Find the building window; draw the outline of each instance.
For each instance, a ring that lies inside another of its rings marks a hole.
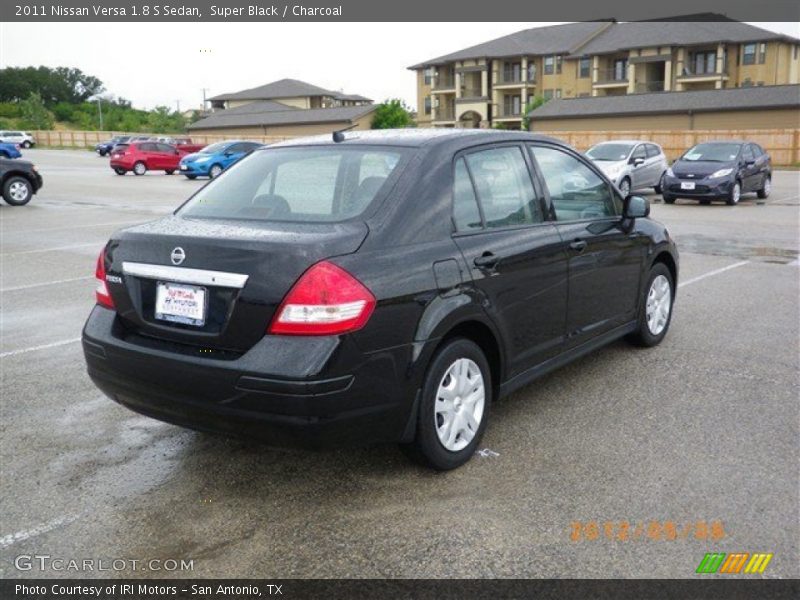
[[[517,116],[521,114],[521,95],[508,95],[504,97],[503,116]]]
[[[793,48],[793,57],[795,60],[798,59],[798,53],[800,50],[800,45],[795,45]]]
[[[431,114],[432,106],[431,101],[431,97],[427,95],[424,99],[424,114],[429,115]]]
[[[760,64],[764,64],[766,59],[766,43],[759,43],[758,62]]]
[[[562,90],[559,88],[555,90],[555,95],[553,96],[557,99],[561,98],[562,96]]]
[[[522,81],[522,76],[521,63],[513,63],[505,62],[503,72],[503,82],[516,83]]]
[[[537,78],[537,67],[535,63],[531,61],[529,61],[527,69],[527,81],[531,82],[535,82]]]
[[[554,93],[553,89],[545,89],[543,92],[543,97],[545,101],[550,101],[553,97]]]
[[[544,72],[547,76],[554,73],[555,56],[546,56],[544,60]]]
[[[693,74],[697,75],[708,74],[712,74],[716,72],[716,52],[712,51],[707,52],[699,52],[691,54],[691,62],[693,65]]]
[[[613,76],[614,81],[623,81],[627,79],[627,59],[614,59]]]
[[[582,57],[579,62],[579,78],[586,78],[590,77],[590,57]]]
[[[432,68],[426,68],[424,71],[424,84],[428,86],[430,86],[432,83],[434,76],[434,69]]]
[[[743,51],[742,64],[746,65],[750,65],[755,64],[756,54],[756,45],[757,44],[753,43],[743,45]]]
[[[562,74],[562,55],[561,57],[560,55],[555,57],[556,61],[556,73],[560,74],[561,72]]]

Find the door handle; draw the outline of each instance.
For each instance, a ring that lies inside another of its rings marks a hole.
[[[476,267],[483,268],[491,268],[495,266],[499,260],[499,257],[493,253],[486,251],[481,256],[477,257],[473,261]]]
[[[570,249],[574,250],[578,253],[582,253],[587,247],[587,242],[583,240],[575,240],[569,244]]]

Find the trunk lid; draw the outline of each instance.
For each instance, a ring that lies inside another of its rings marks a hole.
[[[366,238],[369,229],[364,222],[330,223],[290,223],[184,218],[175,215],[121,231],[112,237],[107,249],[108,287],[125,330],[130,334],[236,353],[244,353],[263,337],[276,310],[285,295],[305,270],[322,259],[355,252]],[[170,322],[156,317],[156,297],[159,284],[170,282],[204,289],[205,311],[203,325]]]

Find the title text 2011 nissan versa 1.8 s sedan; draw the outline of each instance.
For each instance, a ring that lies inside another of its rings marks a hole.
[[[486,427],[491,402],[551,370],[624,335],[644,347],[660,343],[669,328],[678,274],[678,252],[665,227],[649,219],[648,201],[633,195],[625,199],[589,160],[555,140],[524,133],[453,130],[410,130],[352,133],[294,141],[257,150],[197,192],[171,216],[115,233],[97,260],[97,301],[82,334],[89,375],[110,398],[142,414],[197,429],[256,436],[275,444],[298,442],[312,446],[351,443],[398,442],[414,457],[435,469],[453,469],[471,458]]]

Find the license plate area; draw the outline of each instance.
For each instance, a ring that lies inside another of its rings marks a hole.
[[[688,182],[684,181],[682,182],[681,183],[681,189],[684,190],[695,190],[695,182]]]
[[[154,315],[157,320],[165,321],[200,327],[205,325],[208,306],[208,291],[205,287],[159,281],[156,285],[156,295]]]

